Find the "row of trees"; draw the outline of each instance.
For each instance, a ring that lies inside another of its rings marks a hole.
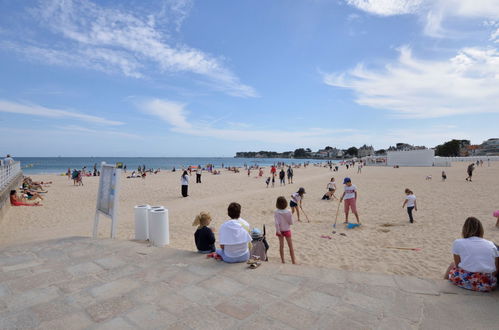
[[[444,143],[435,147],[435,155],[443,157],[455,157],[460,156],[461,152],[461,149],[465,147],[470,145],[470,141],[468,140],[458,140],[454,139],[452,140]]]

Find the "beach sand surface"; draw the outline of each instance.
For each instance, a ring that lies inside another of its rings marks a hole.
[[[220,176],[203,172],[201,184],[196,184],[194,172],[189,187],[189,197],[183,199],[180,194],[180,172],[164,171],[156,175],[148,175],[146,179],[121,179],[121,185],[118,216],[118,239],[134,239],[134,206],[139,204],[162,205],[169,209],[170,220],[170,247],[195,251],[193,219],[201,211],[209,211],[214,219],[211,226],[217,229],[227,218],[227,205],[234,201],[242,204],[242,216],[253,228],[266,225],[270,262],[280,262],[273,215],[277,196],[284,196],[288,199],[301,186],[307,190],[302,206],[312,222],[295,223],[291,229],[298,263],[304,267],[308,264],[350,270],[440,278],[452,259],[451,246],[454,239],[461,237],[461,228],[467,216],[475,216],[482,221],[485,231],[485,238],[499,243],[499,230],[491,213],[499,207],[499,163],[485,164],[475,170],[472,184],[465,181],[467,163],[455,163],[450,168],[429,167],[396,168],[384,167],[364,167],[359,175],[356,168],[340,167],[339,172],[330,172],[328,168],[311,166],[294,170],[294,183],[280,187],[277,179],[275,188],[266,188],[265,181],[271,170],[265,167],[265,176],[259,179],[254,169],[249,178],[246,172],[234,173],[224,170]],[[53,181],[42,207],[11,207],[1,221],[0,246],[71,236],[90,236],[94,220],[98,180],[97,176],[84,178],[84,186],[76,186],[66,177],[53,175],[32,175],[33,180]],[[336,178],[338,189],[336,195],[341,197],[343,177],[349,176],[358,189],[357,205],[362,224],[360,228],[346,229],[342,223],[344,219],[343,208],[341,204],[335,235],[332,227],[339,202],[320,200],[332,175]],[[417,197],[418,210],[415,214],[415,224],[409,223],[406,211],[402,206],[405,188],[411,188]],[[108,237],[110,233],[110,220],[102,216],[98,236]],[[442,168],[447,172],[447,182],[441,181]],[[388,247],[419,248],[419,251],[396,249]],[[285,247],[286,262],[290,262],[289,252]],[[424,179],[432,174],[433,180]]]

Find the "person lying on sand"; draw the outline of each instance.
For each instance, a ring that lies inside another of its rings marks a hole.
[[[41,204],[39,204],[39,202],[32,203],[22,202],[16,193],[16,190],[11,190],[10,193],[10,202],[12,206],[41,206]]]

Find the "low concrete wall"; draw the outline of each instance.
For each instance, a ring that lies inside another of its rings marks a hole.
[[[10,205],[10,198],[9,200],[10,191],[14,189],[18,189],[22,182],[23,176],[22,172],[18,174],[18,176],[14,179],[13,179],[11,183],[1,191],[0,192],[0,224],[4,215],[11,206]]]

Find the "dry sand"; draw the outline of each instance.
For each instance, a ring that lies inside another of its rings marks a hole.
[[[226,171],[217,176],[204,172],[201,184],[195,184],[192,176],[188,198],[180,197],[180,173],[165,172],[142,179],[122,179],[121,184],[118,235],[119,239],[132,239],[134,235],[133,207],[138,204],[165,205],[170,211],[171,247],[195,251],[192,222],[198,211],[209,211],[213,217],[212,227],[218,228],[227,219],[226,210],[229,203],[235,200],[242,205],[242,217],[253,226],[261,227],[266,223],[268,240],[271,247],[269,253],[270,262],[279,262],[278,242],[273,224],[273,214],[276,198],[281,195],[288,197],[302,185],[308,191],[302,204],[312,223],[295,223],[292,229],[297,261],[303,265],[310,264],[352,270],[411,275],[433,278],[440,278],[451,259],[451,244],[454,239],[459,238],[463,222],[467,216],[477,216],[485,226],[485,237],[499,244],[499,231],[492,216],[492,211],[499,208],[499,162],[476,168],[473,183],[465,182],[467,164],[457,163],[446,169],[448,182],[441,182],[440,175],[442,168],[408,168],[364,167],[360,175],[356,168],[347,170],[342,166],[337,174],[326,168],[312,166],[295,170],[295,184],[265,188],[264,178],[255,178],[256,170],[249,178],[244,171],[237,174]],[[76,187],[65,177],[53,175],[34,175],[33,180],[53,181],[42,207],[11,207],[1,222],[0,245],[40,240],[77,235],[90,237],[94,218],[98,178],[84,178],[84,186]],[[337,201],[321,201],[331,175],[336,178],[338,185],[337,195],[341,195],[343,189],[341,183],[345,176],[351,177],[359,192],[358,209],[363,224],[361,228],[346,230],[341,223],[344,218],[341,210],[335,235],[331,233]],[[417,197],[418,210],[415,214],[416,223],[409,224],[406,212],[402,207],[405,187],[412,189]],[[99,235],[109,236],[110,221],[104,218],[101,222]],[[419,251],[389,249],[388,246],[423,248]],[[433,175],[433,181],[425,180],[426,175]],[[286,258],[289,263],[289,255],[286,247]],[[328,234],[332,239],[320,237]],[[339,236],[342,231],[348,236]]]

